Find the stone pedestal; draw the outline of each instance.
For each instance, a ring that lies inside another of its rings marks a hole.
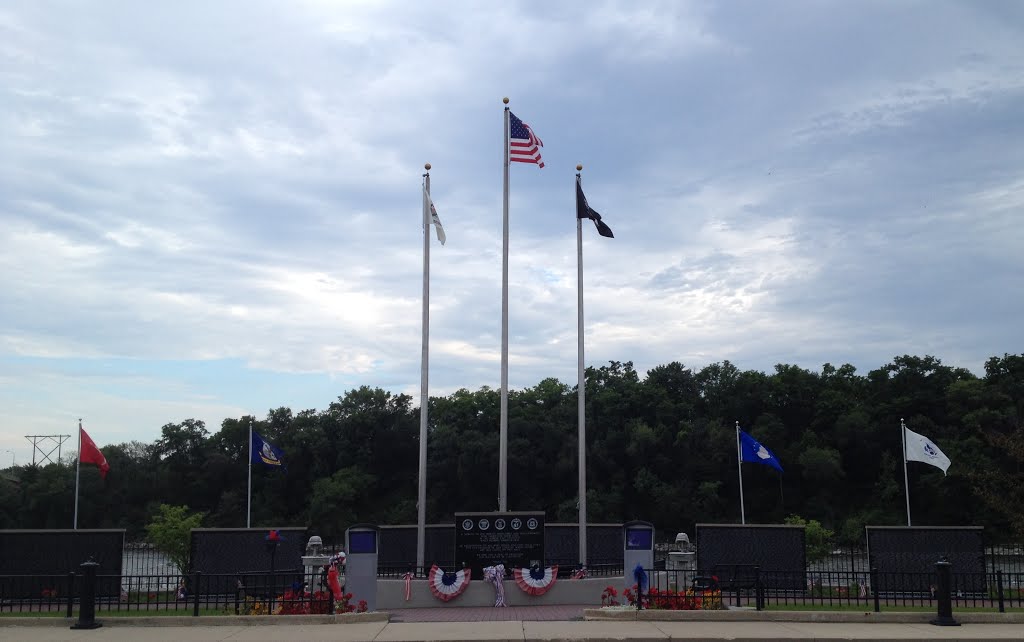
[[[696,569],[696,552],[689,552],[669,551],[668,558],[666,566],[666,570],[675,571],[692,571]]]
[[[330,557],[329,555],[305,555],[301,557],[305,572],[308,575],[314,572],[318,572],[322,567],[328,564]]]

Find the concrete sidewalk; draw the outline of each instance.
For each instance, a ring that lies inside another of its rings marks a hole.
[[[405,623],[369,622],[350,624],[297,624],[258,626],[246,625],[144,626],[128,625],[108,620],[102,628],[91,630],[71,630],[66,626],[0,626],[0,641],[37,642],[93,641],[98,642],[217,642],[335,641],[346,642],[427,642],[460,641],[502,642],[573,640],[612,641],[715,640],[757,641],[802,639],[811,640],[1024,640],[1024,624],[965,624],[959,627],[938,627],[923,623],[722,622],[590,621],[524,621]]]

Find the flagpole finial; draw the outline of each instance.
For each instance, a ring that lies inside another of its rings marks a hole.
[[[502,99],[502,102],[507,105],[509,103],[509,99],[507,96]]]
[[[583,167],[583,165],[578,163],[576,167],[577,171],[582,171]]]
[[[428,171],[431,169],[431,165],[428,161],[428,163],[425,163],[424,168],[424,169]]]

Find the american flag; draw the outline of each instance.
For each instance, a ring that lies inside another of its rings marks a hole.
[[[522,121],[509,111],[510,123],[509,158],[510,162],[536,163],[540,168],[544,167],[539,148],[543,147],[543,143],[534,133],[530,126]]]

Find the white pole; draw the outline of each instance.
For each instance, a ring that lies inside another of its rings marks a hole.
[[[73,524],[73,529],[77,531],[78,500],[79,492],[79,475],[81,459],[81,447],[82,441],[81,437],[82,433],[82,421],[80,417],[79,421],[78,444],[78,452],[76,458],[75,496]]]
[[[429,163],[425,164],[423,203],[423,272],[422,295],[422,340],[419,445],[419,475],[418,480],[416,569],[415,574],[419,574],[425,565],[426,481],[427,470],[428,406],[429,319],[429,269],[431,216],[428,197],[430,186]]]
[[[252,431],[253,417],[250,417],[249,426],[248,467],[248,479],[247,502],[247,528],[251,528],[251,493],[252,479],[251,475],[252,453]]]
[[[583,281],[582,236],[582,220],[577,216],[578,302],[578,318],[577,322],[578,342],[578,464],[579,476],[578,480],[579,514],[579,562],[581,566],[587,565],[587,541],[586,536],[587,524],[586,501],[586,436],[585,411],[584,332]],[[581,182],[581,175],[577,173],[576,178],[577,182]],[[577,169],[582,171],[582,165],[578,165]]]
[[[906,506],[907,518],[907,527],[911,526],[911,518],[909,494],[909,487],[907,469],[906,436],[906,428],[904,420],[901,417],[901,437],[903,449],[903,463],[905,487]]]
[[[499,511],[507,511],[507,440],[508,418],[508,278],[509,256],[509,199],[510,163],[509,152],[510,124],[508,98],[502,99],[506,106],[504,110],[504,155],[503,214],[502,303],[501,376],[499,448]]]
[[[736,424],[737,459],[738,463],[739,479],[739,485],[741,505],[741,524],[745,524],[745,514],[743,490],[742,465],[742,449],[740,441],[740,428],[738,420]]]

